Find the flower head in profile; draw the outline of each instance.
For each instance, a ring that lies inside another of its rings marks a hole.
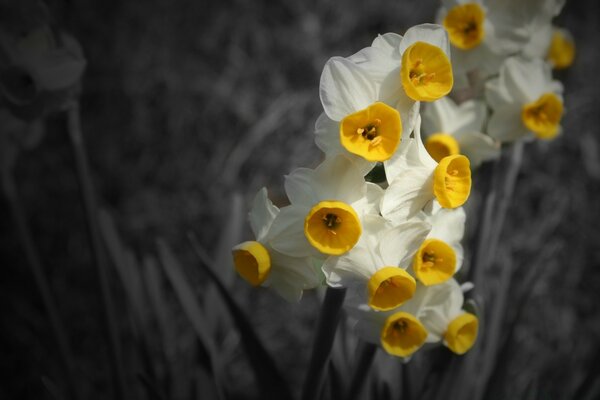
[[[425,206],[435,199],[443,208],[454,208],[459,207],[467,201],[471,188],[471,173],[469,159],[463,155],[457,154],[447,156],[437,162],[431,157],[421,139],[420,122],[419,118],[412,138],[407,139],[402,145],[398,153],[386,166],[386,173],[389,185],[385,192],[381,202],[381,212],[383,216],[394,224],[399,223],[413,217],[423,210]]]
[[[461,243],[464,233],[466,216],[462,207],[454,209],[445,209],[440,207],[438,203],[434,201],[426,214],[426,220],[431,224],[432,229],[420,246],[413,259],[412,266],[412,271],[419,281],[426,286],[436,285],[445,282],[461,269],[464,253]]]
[[[487,82],[486,87],[486,98],[493,111],[488,125],[488,134],[501,142],[510,142],[520,138],[535,137],[539,139],[551,139],[557,136],[561,130],[561,121],[564,110],[562,94],[562,86],[559,82],[552,79],[550,66],[541,59],[527,59],[523,57],[510,57],[501,67],[499,76]]]
[[[274,248],[282,253],[297,257],[312,256],[324,258],[330,255],[341,255],[352,249],[360,238],[363,231],[362,220],[364,215],[378,212],[377,205],[381,196],[382,190],[379,186],[365,182],[362,173],[348,158],[340,155],[326,160],[314,170],[306,168],[298,168],[285,178],[285,189],[291,205],[283,208],[272,224],[273,238],[271,243]]]
[[[392,33],[388,33],[375,39],[372,45],[347,58],[333,57],[327,62],[321,77],[320,90],[321,100],[325,111],[316,124],[316,143],[327,154],[349,153],[368,163],[366,169],[377,161],[384,162],[391,158],[399,145],[413,129],[420,101],[432,101],[449,93],[453,84],[452,68],[449,57],[449,47],[445,31],[438,25],[424,24],[409,29],[404,37]]]
[[[500,144],[489,136],[483,133],[484,126],[487,116],[487,111],[485,103],[479,100],[469,100],[457,105],[450,97],[445,97],[434,102],[427,104],[422,116],[423,120],[422,130],[425,135],[425,147],[434,160],[439,161],[445,157],[460,154],[467,156],[473,169],[485,161],[497,158],[500,153]]]
[[[364,219],[364,228],[362,236],[354,248],[344,255],[327,259],[323,266],[323,270],[328,285],[334,287],[347,287],[371,307],[376,310],[387,310],[395,308],[411,298],[414,292],[416,285],[415,279],[406,270],[410,265],[415,253],[429,231],[430,227],[428,223],[416,218],[411,221],[393,227],[383,218],[377,215],[367,215]]]
[[[297,301],[301,298],[303,290],[313,288],[319,285],[321,278],[318,270],[315,266],[314,260],[309,257],[292,257],[274,250],[270,243],[273,238],[272,223],[279,213],[279,209],[268,199],[266,189],[262,188],[255,197],[252,208],[249,214],[250,224],[256,240],[243,242],[233,247],[232,254],[235,268],[239,275],[253,286],[266,286],[271,288],[288,301]]]

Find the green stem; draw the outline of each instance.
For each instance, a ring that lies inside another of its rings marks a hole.
[[[367,379],[369,370],[376,354],[377,346],[371,343],[362,342],[359,357],[351,377],[350,387],[345,398],[348,400],[353,400],[360,397],[361,392]]]
[[[337,289],[328,287],[326,291],[325,298],[320,313],[313,345],[311,357],[307,374],[304,382],[301,399],[306,400],[314,400],[321,392],[322,385],[325,380],[326,371],[325,366],[329,358],[336,331],[341,315],[341,310],[347,289]]]
[[[27,219],[11,172],[5,170],[3,174],[3,188],[17,229],[17,233],[25,254],[26,259],[32,274],[50,323],[51,329],[58,347],[58,351],[65,375],[68,391],[68,398],[75,400],[81,399],[79,391],[78,380],[75,379],[74,366],[75,364],[64,326],[60,318],[57,305],[51,291],[50,286],[27,223]]]
[[[115,388],[116,399],[123,400],[129,400],[126,390],[125,375],[122,362],[120,341],[118,336],[117,323],[112,296],[109,285],[108,264],[101,239],[97,215],[97,207],[94,195],[94,191],[81,129],[79,102],[74,102],[68,111],[68,130],[71,141],[81,193],[85,211],[88,234],[91,244],[92,258],[97,271],[103,307],[103,315],[108,336],[110,349],[109,355],[111,364],[112,381]]]

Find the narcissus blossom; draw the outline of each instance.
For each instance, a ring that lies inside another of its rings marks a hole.
[[[313,288],[319,285],[321,279],[320,274],[314,260],[309,257],[292,257],[281,253],[272,248],[270,242],[273,238],[272,224],[280,210],[268,199],[266,189],[262,188],[256,195],[249,216],[250,224],[256,240],[243,242],[233,247],[232,251],[234,266],[239,275],[252,285],[257,286],[261,285],[271,288],[288,301],[297,301],[301,298],[303,290]]]
[[[432,158],[427,151],[421,139],[420,122],[419,117],[413,137],[404,141],[397,155],[386,166],[386,173],[389,185],[383,196],[381,204],[381,214],[393,223],[398,223],[414,216],[418,213],[430,202],[436,199],[443,208],[455,208],[464,204],[469,197],[471,186],[471,173],[469,159],[463,155],[457,154],[442,158],[439,163]]]
[[[378,310],[387,310],[395,308],[411,298],[416,286],[415,279],[406,270],[411,264],[415,253],[425,238],[430,229],[430,224],[417,218],[394,227],[383,218],[376,215],[368,215],[364,217],[363,233],[356,246],[347,253],[339,257],[330,257],[323,266],[323,271],[328,285],[334,287],[346,287],[357,292],[357,296],[362,297],[371,308]]]
[[[424,214],[432,229],[420,246],[413,259],[412,266],[412,271],[419,281],[426,286],[430,286],[442,283],[448,280],[461,268],[464,256],[464,252],[461,243],[464,233],[466,216],[463,208],[449,209],[440,208],[440,204],[434,201],[428,213]]]
[[[535,137],[542,139],[551,139],[560,133],[561,129],[560,123],[564,112],[561,83],[552,79],[550,66],[541,59],[527,59],[523,57],[510,57],[501,67],[499,76],[487,82],[485,96],[493,111],[488,126],[488,134],[502,142],[510,142],[520,138]]]
[[[385,161],[391,158],[402,140],[409,135],[413,128],[420,101],[432,101],[449,93],[453,84],[452,68],[449,57],[449,47],[446,34],[440,26],[425,24],[409,29],[404,37],[392,33],[388,33],[375,39],[372,45],[347,58],[333,57],[327,63],[321,76],[320,91],[321,99],[325,112],[316,123],[316,143],[326,154],[350,153],[368,162]]]
[[[445,97],[427,105],[422,115],[423,119],[422,130],[425,135],[425,146],[430,155],[438,162],[444,157],[459,154],[466,155],[471,164],[471,168],[475,168],[485,161],[499,157],[500,151],[500,144],[486,134],[482,133],[487,116],[487,109],[484,101],[474,100],[469,100],[457,105],[450,97]]]
[[[329,255],[342,255],[354,247],[360,238],[363,230],[362,221],[364,215],[378,212],[378,204],[383,190],[377,185],[365,182],[362,172],[347,158],[339,154],[338,156],[327,159],[314,170],[306,168],[298,168],[285,178],[285,189],[291,205],[283,208],[272,224],[273,238],[271,242],[273,248],[285,254],[298,257],[309,256],[325,257]]]

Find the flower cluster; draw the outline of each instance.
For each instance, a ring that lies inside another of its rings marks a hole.
[[[442,343],[456,354],[464,354],[475,342],[478,331],[478,317],[463,310],[463,292],[454,277],[463,264],[462,241],[466,217],[462,207],[471,193],[471,169],[499,155],[502,143],[529,136],[547,139],[558,135],[563,109],[560,84],[551,79],[551,66],[566,67],[573,59],[572,39],[550,24],[562,5],[555,0],[539,0],[535,6],[513,1],[449,1],[445,1],[438,14],[441,25],[425,24],[409,28],[403,36],[391,32],[377,37],[371,45],[348,57],[333,57],[327,62],[321,75],[320,94],[323,110],[315,125],[315,141],[326,157],[316,169],[300,168],[285,177],[285,189],[290,205],[279,209],[270,201],[264,188],[256,195],[249,217],[255,239],[233,247],[234,266],[240,275],[253,286],[269,286],[287,300],[298,301],[304,290],[323,285],[347,289],[346,308],[356,323],[356,331],[362,339],[381,345],[389,354],[407,358],[427,343]],[[365,178],[375,167],[385,171],[385,180],[374,183]]]

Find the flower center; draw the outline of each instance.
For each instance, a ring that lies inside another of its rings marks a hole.
[[[385,350],[390,354],[402,357],[408,357],[420,348],[427,338],[427,331],[418,319],[408,313],[402,311],[391,315],[387,318],[385,323],[381,332],[381,343]]]
[[[358,216],[352,207],[345,203],[337,201],[321,201],[310,210],[305,219],[304,230],[305,235],[310,244],[322,253],[332,255],[340,255],[350,250],[357,242],[361,234],[362,230]]]
[[[434,195],[442,207],[447,208],[455,208],[464,204],[469,196],[471,188],[471,176],[470,163],[467,157],[460,155],[452,155],[444,158],[440,161],[434,172]]]
[[[247,241],[233,247],[232,252],[235,268],[240,275],[253,286],[257,286],[264,282],[269,274],[271,267],[271,262],[268,250],[260,243],[256,241]]]
[[[448,134],[442,133],[436,133],[429,136],[426,141],[425,146],[428,152],[433,159],[439,163],[443,158],[451,155],[455,155],[460,153],[460,147],[458,143],[454,137]]]
[[[420,247],[415,256],[413,263],[413,269],[418,279],[426,286],[442,283],[452,277],[456,268],[456,255],[452,248],[444,242],[436,239],[427,239]]]
[[[444,335],[444,339],[449,349],[455,353],[461,355],[467,352],[474,344],[477,338],[478,332],[478,319],[475,315],[468,313],[463,313],[452,321],[450,323]]]
[[[547,56],[548,59],[555,69],[565,69],[572,65],[575,57],[575,44],[573,39],[569,34],[562,30],[556,29],[553,33],[551,42]]]
[[[423,42],[416,42],[407,48],[402,55],[401,76],[402,84],[407,95],[412,99],[416,101],[434,101],[446,95],[451,91],[453,84],[453,78],[452,67],[449,58],[439,47]]]
[[[371,308],[382,311],[389,310],[397,307],[412,297],[416,289],[416,280],[402,268],[394,267],[384,267],[376,272],[370,279],[368,283],[369,300],[368,303]]]
[[[474,3],[468,3],[453,7],[446,16],[443,21],[443,25],[448,33],[450,42],[456,47],[462,50],[469,50],[479,45],[483,40],[485,36],[484,25],[485,13],[481,6]]]
[[[377,102],[364,109],[345,117],[340,124],[340,139],[342,146],[351,153],[360,156],[369,161],[384,161],[391,158],[401,140],[402,126],[400,116],[397,110],[383,103]]]
[[[546,93],[539,97],[535,102],[529,103],[523,106],[521,115],[524,125],[536,135],[539,139],[552,139],[558,134],[560,122],[564,111],[562,101],[553,93]]]

